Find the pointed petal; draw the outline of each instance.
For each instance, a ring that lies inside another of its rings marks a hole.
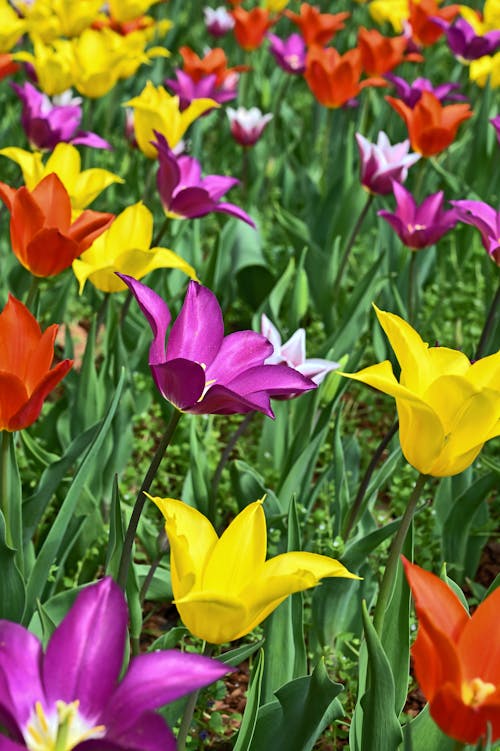
[[[500,737],[500,697],[498,691],[496,696],[490,696],[482,706],[469,706],[464,704],[459,686],[446,683],[439,687],[430,708],[430,714],[442,730],[448,735],[465,743],[476,744],[480,738],[487,735],[488,722],[491,726],[493,739]]]
[[[39,416],[44,402],[48,395],[62,379],[73,365],[73,360],[64,360],[57,365],[43,377],[27,401],[9,420],[9,430],[14,431],[23,429],[33,423]]]
[[[157,387],[163,396],[180,410],[188,410],[200,400],[206,384],[205,373],[200,364],[183,358],[178,358],[161,363],[150,363],[151,371]]]
[[[210,387],[202,399],[187,410],[192,414],[244,414],[254,411],[260,411],[274,419],[274,414],[270,406],[270,398],[266,392],[253,393],[248,395],[243,396],[224,386],[215,384],[217,385]]]
[[[44,216],[44,222],[47,226],[56,227],[65,233],[69,228],[71,221],[71,202],[67,191],[57,174],[52,173],[44,177],[33,190],[31,194],[34,200],[40,208]]]
[[[311,390],[317,387],[315,383],[297,371],[283,364],[274,365],[260,365],[252,367],[235,377],[227,384],[229,388],[249,398],[260,392],[264,392],[272,397],[285,397]]]
[[[166,334],[171,318],[169,310],[167,305],[161,297],[149,287],[133,278],[124,274],[117,274],[129,288],[135,297],[153,332],[153,342],[151,345],[149,353],[149,364],[162,363],[165,359],[165,342]]]
[[[215,358],[207,369],[206,374],[207,383],[213,379],[219,384],[227,384],[240,374],[257,365],[262,365],[265,359],[271,355],[273,351],[272,344],[262,335],[250,330],[233,333],[225,337]]]
[[[181,310],[172,327],[167,348],[167,357],[169,361],[178,358],[195,361],[205,367],[209,366],[217,354],[222,343],[224,327],[221,309],[215,295],[207,288],[195,282],[191,281]]]
[[[128,248],[149,249],[153,234],[153,215],[149,210],[141,201],[128,207],[118,215],[110,228],[108,236],[108,242],[115,251],[115,256],[119,255],[122,251]]]
[[[115,214],[85,210],[79,216],[72,224],[67,234],[72,239],[79,245],[80,253],[82,253],[92,245],[95,239],[101,235],[115,221]]]
[[[255,229],[256,227],[254,220],[242,209],[236,205],[231,203],[225,202],[219,202],[213,210],[218,213],[224,213],[246,222],[250,226]]]
[[[44,691],[41,679],[40,668],[42,656],[42,648],[38,639],[25,628],[17,624],[1,620],[0,625],[0,703],[17,723],[20,729],[24,726],[36,701],[43,700]]]
[[[177,746],[175,738],[162,716],[154,712],[145,712],[135,719],[134,724],[127,723],[124,729],[122,722],[126,717],[116,714],[112,715],[107,712],[105,718],[111,718],[104,723],[108,729],[106,738],[101,740],[88,741],[78,745],[78,751],[108,751],[108,747],[102,747],[102,741],[111,743],[109,751],[148,751],[176,751]],[[109,735],[110,741],[106,741]]]
[[[60,230],[52,228],[44,228],[37,232],[27,245],[23,264],[36,276],[47,277],[56,275],[70,267],[80,251],[79,245],[67,235],[62,234]]]
[[[479,676],[483,681],[492,683],[500,689],[500,631],[497,626],[500,609],[500,588],[497,588],[480,604],[462,630],[459,639],[459,649],[466,679],[470,680]]]

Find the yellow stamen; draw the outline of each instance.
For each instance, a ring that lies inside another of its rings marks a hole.
[[[79,714],[79,700],[69,703],[58,700],[55,705],[55,711],[50,714],[46,714],[42,705],[38,700],[35,705],[24,733],[27,749],[31,751],[71,751],[79,744],[86,740],[94,738],[102,738],[105,734],[106,729],[104,725],[92,726]]]
[[[475,678],[470,681],[466,681],[462,683],[462,699],[465,704],[472,707],[477,707],[483,704],[487,697],[494,693],[496,689],[495,685],[489,682],[485,682],[480,678]]]

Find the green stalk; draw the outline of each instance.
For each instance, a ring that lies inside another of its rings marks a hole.
[[[483,329],[475,356],[476,360],[483,357],[485,348],[496,318],[497,318],[499,312],[498,309],[500,305],[500,277],[496,293],[490,307]]]
[[[353,247],[358,234],[374,198],[374,193],[369,193],[366,201],[355,224],[345,248],[343,255],[340,262],[339,268],[333,287],[333,296],[336,297],[350,256],[351,251]]]
[[[186,751],[186,741],[189,730],[191,726],[200,690],[200,689],[190,694],[184,711],[177,737],[177,751]],[[211,654],[213,646],[204,641],[201,654],[207,656]]]
[[[12,434],[5,429],[2,433],[0,453],[1,455],[0,461],[1,471],[1,496],[0,505],[5,521],[5,529],[6,543],[9,548],[14,547],[11,525],[10,492],[10,480],[9,476],[10,462],[10,443]]]
[[[416,274],[417,252],[411,249],[411,253],[409,265],[408,292],[408,302],[407,306],[408,312],[408,323],[412,326],[415,314],[416,288]]]
[[[216,504],[217,493],[223,470],[226,465],[229,458],[239,439],[246,431],[255,413],[250,411],[245,417],[233,434],[225,447],[213,476],[211,487],[211,496],[209,500],[208,517],[215,527]]]
[[[125,592],[132,555],[132,549],[139,522],[146,500],[146,494],[150,488],[166,450],[172,438],[182,413],[176,409],[174,409],[164,434],[160,442],[137,496],[124,540],[117,579],[119,585]]]
[[[393,540],[384,572],[375,609],[374,618],[374,625],[377,632],[380,635],[382,631],[385,615],[388,606],[397,572],[397,568],[405,540],[414,515],[419,498],[428,476],[420,474],[411,495],[397,532]]]
[[[33,275],[26,299],[25,305],[33,314],[32,306],[35,301],[41,280],[41,278]]]

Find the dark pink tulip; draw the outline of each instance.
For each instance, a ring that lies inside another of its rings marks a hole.
[[[63,142],[79,145],[84,145],[104,149],[111,149],[111,145],[97,134],[79,129],[82,117],[81,99],[69,97],[65,94],[51,99],[46,95],[37,90],[32,84],[26,82],[22,85],[10,84],[22,102],[21,124],[31,145],[38,149],[53,150],[58,143]]]
[[[305,72],[306,66],[306,57],[307,49],[303,37],[298,33],[291,34],[287,39],[282,39],[274,34],[268,33],[267,37],[270,42],[269,50],[274,57],[278,65],[286,72],[293,75],[299,75]]]
[[[241,145],[246,147],[254,145],[260,138],[265,128],[273,117],[272,113],[264,114],[256,106],[249,109],[242,107],[235,109],[228,107],[227,113],[230,123],[231,134],[236,141]]]
[[[491,31],[483,35],[477,35],[473,27],[462,17],[458,17],[455,22],[451,24],[443,19],[439,18],[432,19],[434,23],[442,28],[445,32],[449,48],[454,55],[458,58],[468,62],[472,61],[484,56],[494,54],[500,45],[500,30]]]
[[[213,9],[209,7],[203,8],[205,24],[207,31],[215,37],[222,37],[234,28],[235,22],[228,10],[223,6]]]
[[[239,79],[238,73],[234,72],[227,76],[225,80],[221,84],[217,84],[217,76],[213,74],[202,76],[199,81],[195,81],[186,73],[182,69],[175,70],[176,79],[167,79],[165,83],[179,98],[181,111],[187,108],[194,99],[203,98],[209,98],[221,104],[236,98]]]
[[[443,211],[443,192],[440,191],[427,197],[422,204],[417,205],[411,193],[398,183],[394,182],[393,189],[397,205],[396,212],[392,213],[386,210],[380,210],[377,214],[387,221],[398,235],[403,243],[412,250],[418,250],[434,244],[448,231],[456,225],[458,218],[455,210]]]
[[[410,141],[406,140],[400,143],[391,145],[385,132],[380,131],[375,145],[359,133],[355,135],[361,159],[361,183],[369,192],[377,194],[389,194],[392,190],[392,181],[401,182],[405,181],[408,173],[408,169],[421,158],[419,154],[409,153]]]
[[[236,178],[218,175],[201,176],[201,165],[194,157],[186,156],[176,156],[170,148],[164,136],[155,131],[157,141],[151,143],[158,149],[159,165],[157,180],[157,186],[164,209],[168,215],[178,218],[198,218],[213,212],[226,213],[244,221],[251,226],[256,227],[253,221],[247,213],[234,204],[221,201],[222,196],[239,182]]]
[[[409,107],[413,108],[421,98],[423,91],[430,91],[440,102],[451,101],[463,101],[467,99],[462,95],[454,92],[459,88],[459,84],[453,83],[446,83],[434,87],[430,80],[425,78],[420,77],[409,83],[404,79],[393,74],[389,73],[384,76],[388,80],[395,86],[397,95]]]
[[[274,417],[270,404],[270,397],[289,397],[316,388],[315,382],[285,365],[265,365],[265,361],[274,351],[273,345],[262,335],[250,330],[236,332],[224,337],[224,327],[221,309],[215,296],[209,289],[195,282],[190,282],[183,306],[171,329],[167,344],[165,340],[171,317],[166,303],[153,290],[131,277],[119,274],[120,278],[128,285],[153,331],[153,340],[149,354],[149,363],[153,378],[161,394],[179,410],[197,414],[228,414],[260,411],[269,416]]]
[[[127,672],[119,683],[127,634],[128,613],[124,595],[110,577],[84,589],[50,639],[45,654],[37,637],[16,623],[0,620],[0,717],[11,739],[0,735],[0,750],[5,751],[25,751],[36,748],[68,748],[81,751],[176,751],[176,741],[165,721],[154,710],[220,678],[229,671],[227,666],[205,657],[173,650],[140,655],[132,658]]]
[[[449,201],[456,208],[457,216],[459,221],[476,227],[480,232],[483,246],[498,266],[500,266],[500,212],[496,211],[493,207],[481,201],[465,200]]]

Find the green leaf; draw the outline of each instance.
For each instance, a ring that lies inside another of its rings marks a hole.
[[[16,563],[16,551],[7,545],[6,540],[5,520],[3,515],[0,511],[0,569],[1,573],[0,580],[0,618],[16,622],[20,622],[23,616],[25,605],[25,587],[23,578]]]
[[[242,645],[238,647],[227,651],[217,656],[218,660],[228,665],[237,666],[251,656],[265,644],[265,639],[261,639],[252,643]]]
[[[412,744],[412,751],[450,751],[454,748],[455,742],[441,731],[429,714],[429,705],[427,704],[421,712],[409,723],[410,733]]]
[[[233,751],[249,751],[252,747],[252,740],[254,735],[260,703],[261,695],[261,688],[264,665],[264,651],[260,650],[258,657],[254,664],[251,672],[246,704],[240,728]]]

